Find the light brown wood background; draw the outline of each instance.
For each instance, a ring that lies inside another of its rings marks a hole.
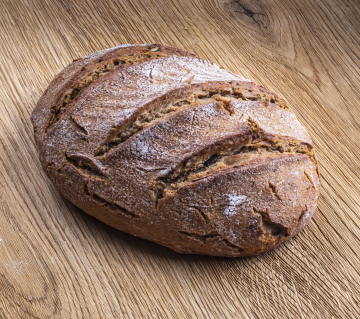
[[[360,318],[360,92],[360,2],[356,0],[181,0],[126,0],[73,0],[0,0],[0,289],[0,318]],[[144,43],[158,42],[186,49],[244,76],[278,93],[288,101],[312,136],[316,146],[321,169],[322,193],[317,212],[309,225],[300,235],[273,251],[253,258],[234,259],[181,255],[159,246],[113,229],[86,215],[60,196],[41,170],[33,137],[30,116],[36,102],[52,78],[72,60],[98,50],[125,43]]]

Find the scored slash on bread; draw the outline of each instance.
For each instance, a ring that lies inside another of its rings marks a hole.
[[[161,244],[180,252],[227,256],[249,256],[269,250],[296,234],[308,223],[316,208],[320,190],[317,162],[311,138],[284,101],[275,94],[190,53],[158,44],[121,46],[97,52],[72,63],[53,80],[38,102],[32,116],[36,141],[44,170],[61,194],[84,211],[110,225],[132,234]]]

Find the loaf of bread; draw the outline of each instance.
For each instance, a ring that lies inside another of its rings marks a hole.
[[[320,190],[318,167],[311,138],[284,101],[275,94],[190,53],[178,49],[157,44],[125,45],[97,52],[73,62],[55,77],[40,99],[32,115],[35,137],[43,169],[62,195],[85,212],[118,229],[168,247],[178,252],[226,256],[249,256],[268,251],[296,234],[308,223],[316,208]]]

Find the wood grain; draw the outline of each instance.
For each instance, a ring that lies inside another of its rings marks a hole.
[[[360,318],[360,312],[360,168],[360,66],[360,3],[356,0],[274,0],[233,0],[101,1],[1,0],[0,8],[0,236],[0,318]],[[86,215],[61,197],[42,172],[34,142],[30,117],[34,105],[53,77],[74,59],[98,50],[124,43],[144,43],[159,42],[188,50],[259,83],[283,96],[293,108],[299,119],[308,129],[316,145],[322,178],[322,194],[318,209],[311,223],[300,235],[273,251],[253,258],[233,259],[181,255],[162,247],[115,230]]]

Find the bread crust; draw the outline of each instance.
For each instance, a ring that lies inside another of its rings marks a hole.
[[[179,252],[226,256],[251,256],[270,250],[296,234],[308,223],[316,208],[320,192],[319,172],[311,138],[284,101],[275,94],[243,78],[218,67],[212,63],[185,51],[153,43],[142,45],[127,45],[97,52],[75,61],[56,76],[40,99],[32,114],[34,133],[43,169],[62,195],[87,213],[114,227],[139,237],[159,243]]]

